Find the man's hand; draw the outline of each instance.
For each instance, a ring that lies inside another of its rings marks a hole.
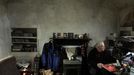
[[[102,65],[102,63],[97,63],[97,67],[100,68],[102,68],[103,63]]]

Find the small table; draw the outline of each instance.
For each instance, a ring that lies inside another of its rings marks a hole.
[[[64,59],[63,62],[63,71],[64,75],[67,75],[67,73],[70,73],[70,72],[68,72],[70,69],[71,72],[71,74],[68,75],[70,75],[73,74],[74,75],[73,73],[75,69],[75,72],[76,70],[75,75],[79,75],[80,75],[80,71],[81,67],[80,69],[81,63],[81,62],[77,60],[72,60]]]

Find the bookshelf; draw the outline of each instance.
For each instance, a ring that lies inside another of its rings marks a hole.
[[[11,51],[14,52],[37,52],[37,28],[12,28],[11,35],[12,40]]]

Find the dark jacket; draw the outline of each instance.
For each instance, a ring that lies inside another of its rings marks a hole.
[[[106,64],[116,62],[116,61],[112,56],[110,52],[111,51],[106,50],[103,52],[98,52],[96,48],[94,48],[89,52],[88,57],[88,64],[95,68],[97,68],[97,63],[101,63]]]
[[[43,49],[41,57],[42,68],[46,69],[50,69],[54,71],[59,71],[60,65],[62,60],[60,54],[61,56],[60,50],[61,52],[61,47],[57,46],[58,45],[53,45],[53,43],[49,42],[50,43],[45,43]]]

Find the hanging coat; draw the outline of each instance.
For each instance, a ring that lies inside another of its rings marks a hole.
[[[43,68],[48,69],[52,69],[53,71],[57,71],[59,68],[60,63],[61,59],[60,55],[59,51],[60,53],[60,47],[56,46],[55,46],[50,42],[45,44],[44,45],[41,59]]]

